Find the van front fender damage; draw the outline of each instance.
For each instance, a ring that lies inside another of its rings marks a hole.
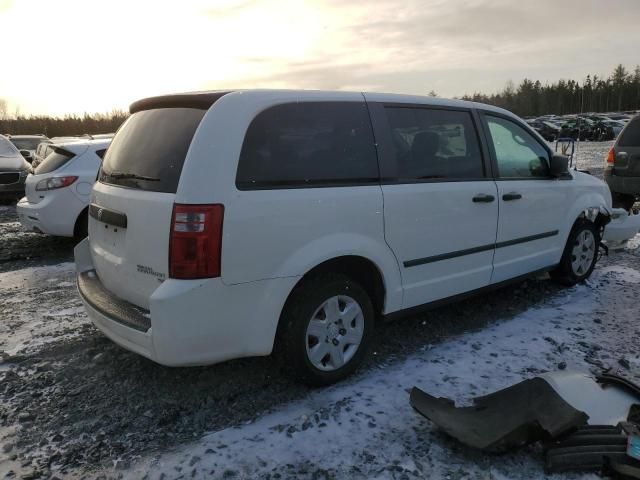
[[[597,228],[599,235],[599,241],[605,240],[605,228],[611,221],[611,212],[605,205],[589,207],[582,212],[581,217],[585,218],[593,223]],[[602,243],[600,243],[600,247],[604,250],[605,254],[608,255],[608,247]]]
[[[606,206],[602,205],[600,206],[595,206],[586,208],[583,212],[582,216],[587,219],[594,223],[599,229],[603,229],[611,220],[611,212]]]

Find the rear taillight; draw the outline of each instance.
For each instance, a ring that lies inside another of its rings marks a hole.
[[[606,160],[607,164],[613,165],[615,161],[615,153],[614,148],[611,148],[608,153]]]
[[[78,178],[77,176],[65,176],[63,177],[53,177],[41,180],[36,185],[36,191],[44,191],[57,189],[66,187],[74,183]]]
[[[224,206],[219,204],[207,205],[197,205],[175,204],[173,209],[169,253],[169,277],[177,279],[188,279],[220,277],[222,233],[224,210]]]

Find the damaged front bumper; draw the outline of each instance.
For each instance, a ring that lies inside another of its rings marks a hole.
[[[617,208],[611,210],[611,220],[605,228],[603,238],[604,241],[611,242],[622,242],[630,239],[637,235],[640,230],[640,214],[633,213],[621,208]]]
[[[540,378],[533,378],[489,395],[473,399],[473,406],[465,407],[458,407],[449,399],[434,397],[416,387],[412,389],[410,397],[411,405],[422,415],[431,420],[451,436],[469,446],[489,452],[503,452],[535,441],[554,438],[587,424],[588,415],[574,408],[559,395],[548,382]]]
[[[633,438],[640,457],[640,436],[629,432],[640,432],[636,423],[639,417],[640,387],[628,380],[615,375],[604,374],[594,379],[582,373],[559,372],[530,379],[486,396],[473,399],[473,406],[457,407],[450,399],[433,397],[415,386],[411,392],[410,402],[414,409],[463,444],[488,452],[500,453],[539,441],[545,442],[546,468],[549,472],[577,471],[615,471],[619,469],[627,471],[640,470],[640,462],[628,452]]]

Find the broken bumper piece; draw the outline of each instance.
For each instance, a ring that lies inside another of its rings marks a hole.
[[[410,401],[413,408],[436,424],[452,437],[469,446],[489,452],[501,452],[537,441],[555,438],[587,424],[588,415],[570,406],[544,379],[533,378],[486,396],[474,399],[474,405],[469,407],[458,407],[449,399],[433,397],[415,386],[411,392]]]
[[[527,380],[492,394],[474,399],[471,407],[457,407],[450,399],[433,397],[414,386],[410,400],[414,409],[437,425],[452,437],[469,446],[489,452],[502,452],[538,441],[545,442],[546,472],[597,471],[604,474],[612,474],[618,478],[640,478],[640,429],[637,422],[640,417],[640,387],[623,377],[606,373],[597,377],[597,381],[590,376],[574,372],[558,372]]]

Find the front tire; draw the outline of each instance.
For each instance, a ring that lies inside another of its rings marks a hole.
[[[584,281],[590,276],[594,269],[598,258],[600,239],[600,234],[599,230],[594,223],[582,217],[576,222],[571,231],[559,265],[550,274],[553,279],[559,283],[566,286],[572,286]]]
[[[375,317],[372,301],[364,288],[344,274],[322,274],[304,281],[293,293],[282,312],[279,328],[277,348],[284,362],[285,369],[296,379],[312,386],[321,386],[334,383],[350,375],[361,364],[367,353],[372,341]]]

